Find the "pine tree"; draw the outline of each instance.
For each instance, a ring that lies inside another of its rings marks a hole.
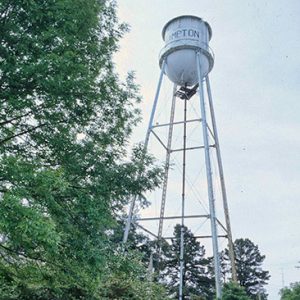
[[[214,289],[213,291],[214,283],[214,279],[209,274],[210,259],[205,258],[205,249],[195,238],[191,231],[186,227],[184,227],[184,244],[185,242],[184,251],[184,284],[183,291],[184,297],[190,297],[201,296],[207,299],[213,299]],[[167,286],[170,295],[178,298],[179,288],[179,267],[180,239],[181,225],[177,224],[174,229],[174,237],[169,247],[166,247],[162,255],[161,270],[160,274]]]
[[[118,294],[116,287],[126,281],[123,291],[124,299],[144,299],[144,289],[151,288],[144,279],[146,273],[138,255],[129,251],[127,257],[113,241],[114,231],[118,230],[118,219],[131,196],[140,195],[146,190],[154,188],[160,182],[159,169],[152,166],[153,160],[144,154],[140,147],[135,148],[130,159],[126,150],[130,134],[140,117],[135,105],[140,100],[137,87],[134,83],[133,75],[129,74],[126,82],[120,82],[114,68],[112,57],[118,47],[117,42],[128,28],[117,20],[115,2],[108,0],[43,0],[23,1],[0,0],[0,7],[0,160],[0,273],[1,299],[110,299],[112,291]]]
[[[265,256],[261,254],[257,246],[253,242],[246,238],[247,239],[239,239],[235,240],[234,244],[235,258],[237,271],[237,275],[238,281],[241,287],[245,288],[248,296],[253,299],[256,299],[258,294],[261,294],[262,299],[265,299],[267,296],[266,292],[263,287],[266,285],[270,277],[269,272],[262,269],[262,265],[265,258]],[[225,249],[225,258],[229,263],[229,258],[228,249]]]

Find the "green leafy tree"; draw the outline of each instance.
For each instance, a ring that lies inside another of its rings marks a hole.
[[[235,283],[232,282],[224,284],[222,292],[222,300],[250,300],[250,298],[248,297],[246,292],[242,287]]]
[[[145,154],[141,147],[136,147],[129,158],[126,149],[132,129],[137,123],[140,117],[135,105],[139,101],[138,90],[130,73],[125,83],[120,81],[114,70],[112,55],[117,49],[117,43],[127,29],[126,25],[117,23],[115,1],[103,0],[48,0],[16,1],[0,0],[0,9],[0,175],[0,273],[1,299],[118,299],[117,283],[127,282],[123,299],[145,299],[141,290],[146,290],[154,300],[160,293],[160,286],[146,282],[146,271],[140,260],[139,254],[129,251],[126,256],[114,241],[114,232],[120,230],[118,220],[122,215],[124,207],[132,195],[140,195],[158,185],[160,181],[160,169],[153,166],[153,159]]]
[[[145,273],[145,268],[141,257],[129,252],[127,256],[121,255],[113,257],[110,262],[113,267],[119,266],[117,269],[110,273],[106,273],[105,279],[102,280],[101,291],[101,295],[100,299],[119,299],[138,300],[147,299],[160,300],[167,299],[167,295],[165,290],[162,285],[159,285],[153,282],[149,281],[149,277]],[[128,259],[131,259],[131,263],[128,263]]]
[[[253,242],[246,238],[247,239],[239,239],[235,240],[234,245],[235,257],[237,272],[237,278],[240,285],[242,287],[246,290],[248,296],[253,299],[257,298],[258,294],[261,294],[262,299],[265,299],[267,296],[264,286],[266,285],[270,277],[269,272],[262,269],[262,265],[265,258],[265,256],[261,254],[257,246]],[[225,249],[225,253],[224,257],[229,263],[229,256],[228,249]]]
[[[281,300],[296,300],[300,299],[300,282],[298,282],[290,284],[290,287],[286,287],[282,289],[281,290],[280,292]]]
[[[139,231],[133,219],[130,231],[129,230],[128,240],[126,244],[126,250],[133,250],[139,253],[141,261],[143,262],[146,267],[149,267],[150,257],[153,256],[154,267],[156,270],[157,266],[156,258],[157,259],[157,240],[152,240],[140,230]],[[118,221],[119,225],[116,229],[111,239],[114,243],[119,244],[122,242],[123,238],[124,230],[126,223],[127,219],[122,219],[124,220]]]
[[[214,278],[209,273],[210,260],[205,257],[205,249],[195,238],[191,231],[186,227],[184,227],[184,269],[183,280],[184,284],[183,291],[184,297],[194,297],[193,299],[197,299],[196,297],[202,297],[206,299],[213,299],[214,291]],[[178,298],[179,280],[180,280],[179,275],[180,239],[181,225],[177,224],[174,229],[174,237],[169,247],[165,247],[162,255],[160,269],[161,267],[160,275],[164,280],[170,295]]]

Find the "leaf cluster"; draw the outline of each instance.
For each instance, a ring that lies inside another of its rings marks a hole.
[[[222,296],[222,300],[250,300],[245,291],[242,287],[235,283],[232,282],[224,284]]]
[[[294,283],[293,283],[288,287],[284,287],[286,288],[281,289],[280,294],[281,298],[279,299],[284,300],[295,300],[300,299],[300,283],[298,282]]]

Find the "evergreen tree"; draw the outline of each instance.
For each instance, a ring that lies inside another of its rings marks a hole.
[[[231,270],[230,265],[228,261],[228,257],[225,252],[226,251],[221,251],[219,254],[220,264],[221,282],[222,280],[223,284],[230,282],[231,278]],[[211,273],[213,273],[214,272],[213,265],[211,267]],[[213,261],[213,258],[210,259]]]
[[[290,284],[290,287],[286,287],[282,289],[281,290],[280,292],[281,300],[299,300],[300,298],[300,282],[298,282]]]
[[[130,74],[125,82],[120,82],[113,66],[112,55],[117,49],[117,42],[128,28],[117,20],[114,0],[43,0],[21,1],[0,0],[0,7],[0,127],[0,299],[109,299],[121,297],[125,299],[145,299],[145,289],[150,299],[164,299],[159,287],[146,281],[146,273],[139,256],[131,251],[125,256],[114,241],[114,232],[118,230],[118,219],[131,196],[140,195],[145,191],[154,188],[160,181],[160,170],[152,166],[153,160],[138,147],[133,151],[131,158],[127,157],[126,147],[131,131],[139,119],[139,113],[134,105],[139,101],[138,90]]]
[[[210,259],[205,258],[205,249],[195,238],[191,231],[186,227],[184,227],[184,266],[183,283],[184,281],[183,293],[184,297],[195,297],[191,299],[197,299],[196,296],[201,296],[206,299],[213,299],[214,289],[214,279],[209,274]],[[180,251],[180,239],[181,225],[177,224],[174,229],[174,237],[170,245],[164,249],[162,256],[161,269],[160,275],[164,280],[170,295],[178,299],[179,287],[179,279],[180,269],[179,265]]]
[[[247,295],[244,289],[237,284],[231,282],[229,283],[224,284],[222,294],[222,300],[250,300],[250,299]]]
[[[239,239],[235,240],[234,244],[235,258],[237,271],[237,275],[238,281],[241,287],[245,288],[248,296],[253,299],[256,299],[258,294],[260,293],[263,300],[267,297],[265,289],[263,288],[267,283],[270,277],[269,272],[262,270],[262,266],[265,256],[261,254],[257,246],[253,242],[246,238],[247,239]],[[225,258],[229,263],[229,256],[228,249],[225,249]]]

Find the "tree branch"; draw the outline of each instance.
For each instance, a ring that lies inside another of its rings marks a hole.
[[[5,125],[14,121],[22,118],[31,114],[33,112],[31,111],[27,113],[20,116],[15,117],[9,120],[7,120],[0,122],[0,126],[1,126]]]
[[[45,260],[41,258],[37,257],[33,257],[33,256],[22,253],[19,252],[8,247],[7,247],[0,243],[0,247],[9,252],[13,253],[18,256],[23,256],[25,258],[33,260],[38,261],[45,263],[48,263],[53,265],[58,266],[60,267],[61,266],[47,260]]]
[[[12,139],[19,136],[23,135],[27,133],[29,133],[39,128],[43,127],[47,125],[48,124],[44,123],[29,129],[21,132],[17,134],[10,136],[0,141],[0,144],[3,144]]]

